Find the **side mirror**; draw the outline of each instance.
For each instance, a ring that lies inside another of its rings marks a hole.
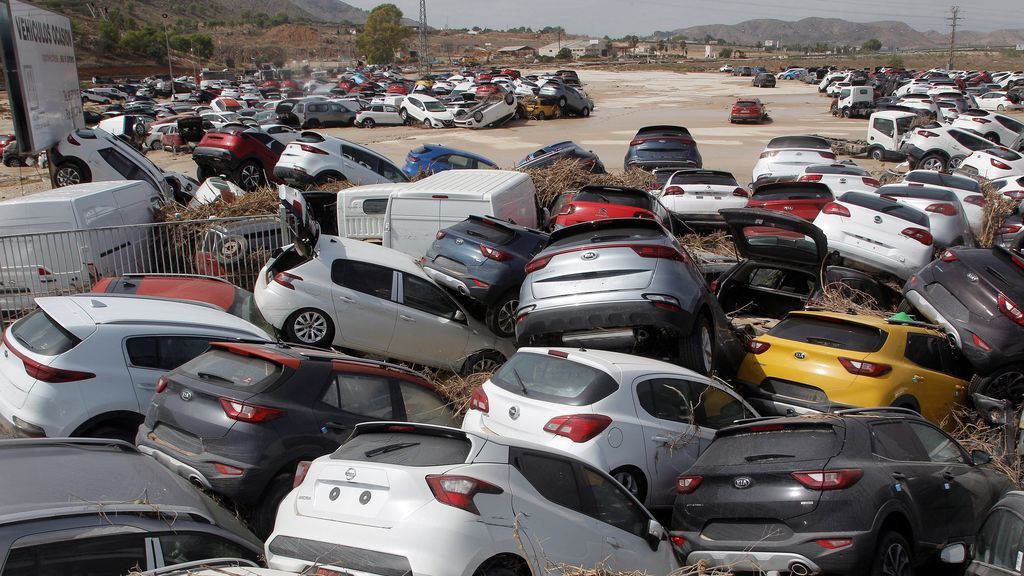
[[[978,393],[974,393],[972,399],[976,410],[987,423],[992,426],[1001,426],[1007,423],[1007,407],[1004,401],[998,400]]]
[[[655,519],[650,519],[648,523],[647,532],[645,538],[653,551],[657,551],[660,542],[668,540],[668,534],[662,526]]]
[[[980,466],[988,464],[992,461],[992,456],[987,452],[983,450],[976,449],[971,451],[972,463],[975,466]]]
[[[966,559],[966,546],[962,543],[957,543],[955,544],[951,544],[942,549],[940,553],[940,558],[941,562],[949,564],[962,564]]]
[[[465,313],[461,310],[457,310],[453,318],[455,321],[462,322],[466,322],[466,317]]]

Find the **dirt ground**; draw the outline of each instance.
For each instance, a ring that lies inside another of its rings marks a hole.
[[[599,154],[609,170],[620,171],[629,140],[642,125],[671,124],[688,127],[697,141],[706,168],[732,171],[741,183],[750,182],[752,169],[765,142],[776,136],[791,134],[819,134],[836,137],[864,139],[866,120],[834,118],[829,112],[830,99],[818,94],[815,86],[796,81],[779,80],[777,88],[751,88],[751,79],[716,73],[681,73],[661,71],[621,71],[585,70],[580,75],[597,107],[589,118],[566,118],[544,121],[514,121],[495,129],[427,129],[418,127],[334,128],[322,131],[373,148],[402,166],[409,151],[424,143],[436,143],[477,152],[506,167],[540,147],[569,139]],[[0,168],[0,200],[50,188],[46,172],[36,168]],[[773,121],[759,125],[734,125],[727,122],[731,102],[740,97],[759,97],[767,106]],[[160,152],[149,152],[149,158],[162,167],[194,175],[196,166],[189,155]],[[10,119],[0,120],[0,132],[11,131]],[[865,159],[857,162],[871,170],[879,164]]]

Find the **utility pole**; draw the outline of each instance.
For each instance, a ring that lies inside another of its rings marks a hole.
[[[949,25],[951,28],[950,43],[947,67],[947,71],[953,69],[955,42],[957,25],[959,20],[962,19],[959,6],[952,6],[950,9],[950,16],[946,18],[950,23]]]
[[[168,14],[164,13],[162,15],[162,19],[165,36],[165,40],[167,53],[169,72],[170,77],[172,100],[174,93],[174,77],[173,72],[171,55],[169,43],[169,38],[167,30],[166,19],[168,18]]]
[[[420,0],[419,5],[419,59],[421,72],[426,73],[430,71],[430,63],[428,55],[427,43],[426,0]]]

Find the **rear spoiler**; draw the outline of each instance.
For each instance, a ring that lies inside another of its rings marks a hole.
[[[363,434],[374,433],[408,433],[463,440],[469,440],[469,434],[460,429],[444,426],[406,422],[384,421],[360,423],[356,425],[350,438]]]
[[[659,221],[645,218],[611,218],[585,222],[562,228],[551,233],[548,241],[553,242],[569,236],[611,228],[643,228],[662,231],[668,238],[673,236]]]

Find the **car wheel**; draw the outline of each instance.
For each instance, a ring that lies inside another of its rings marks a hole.
[[[334,329],[331,321],[325,313],[319,310],[310,308],[300,310],[292,314],[285,323],[286,336],[292,342],[315,347],[325,348],[330,346],[333,340]]]
[[[879,539],[875,552],[875,557],[872,563],[871,576],[913,576],[914,572],[912,551],[905,538],[899,532],[884,532]]]
[[[1015,406],[1019,406],[1024,398],[1024,366],[1017,364],[1013,364],[1003,367],[984,377],[976,374],[970,382],[968,388],[968,396],[978,393],[1000,400],[1009,399]]]
[[[538,113],[537,118],[538,120],[542,121],[546,120],[546,116],[544,112],[542,111]]]
[[[432,126],[431,122],[429,118],[424,118],[422,122],[422,126],[425,128],[432,128]]]
[[[479,372],[493,372],[505,362],[505,358],[500,353],[492,351],[483,351],[472,355],[466,360],[461,371],[462,375],[467,375]]]
[[[361,126],[365,128],[369,128],[371,129],[375,127],[375,121],[371,118],[367,118],[362,121]]]
[[[407,111],[404,108],[400,110],[399,114],[401,119],[403,123],[407,124],[409,121],[409,116]]]
[[[930,154],[922,158],[918,164],[917,168],[925,170],[940,172],[945,170],[946,166],[946,161],[940,156],[936,154]]]
[[[688,336],[680,338],[678,360],[681,365],[702,374],[706,375],[711,373],[714,361],[714,342],[711,324],[705,315],[701,314],[695,320],[692,333]]]
[[[985,134],[985,138],[997,144],[1000,144],[1000,140],[999,135],[993,132],[988,132],[990,133]]]
[[[908,395],[904,395],[897,398],[891,405],[892,407],[908,409],[917,413],[920,414],[920,405],[916,398]]]
[[[321,127],[321,122],[317,119],[314,118],[309,120],[305,123],[305,127],[309,129],[317,129]]]
[[[997,106],[997,111],[1001,112],[1005,110],[1005,106],[1001,104]]]
[[[963,156],[954,156],[949,160],[948,165],[948,169],[951,171],[958,169],[962,163],[966,158]]]
[[[292,488],[294,473],[282,473],[273,479],[267,487],[261,497],[259,503],[250,511],[250,523],[256,535],[261,539],[265,539],[272,533],[279,505]]]
[[[19,157],[11,155],[3,159],[3,164],[8,167],[20,167],[24,166],[24,164]]]
[[[871,148],[869,152],[870,158],[879,162],[884,161],[884,149],[876,146]]]
[[[515,97],[510,93],[506,93],[504,97],[504,100],[507,105],[511,105],[515,103]]]
[[[488,307],[485,320],[488,327],[492,332],[501,337],[510,338],[515,336],[515,329],[516,313],[519,303],[517,290],[512,290],[501,297],[493,305]]]
[[[848,108],[843,108],[842,111],[842,116],[847,119],[851,118],[852,113],[850,109]]]
[[[53,175],[52,183],[54,187],[61,187],[89,182],[91,179],[87,168],[82,164],[76,160],[63,160],[59,165],[57,165]]]
[[[483,112],[478,111],[473,114],[473,120],[477,122],[478,124],[482,122],[484,117],[482,113]]]
[[[590,109],[588,107],[584,107],[581,111],[580,115],[585,118],[585,117],[589,117],[590,113]]]
[[[199,182],[202,183],[208,178],[216,176],[215,172],[211,169],[201,164],[198,164],[196,172],[196,177]]]
[[[611,471],[611,476],[625,488],[642,503],[644,502],[647,490],[646,481],[642,473],[635,468],[629,466],[625,466]]]
[[[225,266],[232,266],[239,263],[245,258],[248,253],[248,243],[244,237],[236,234],[218,239],[211,250],[218,263]]]
[[[158,151],[163,149],[162,142],[160,139],[154,139],[151,143],[149,148],[153,151]]]
[[[344,181],[347,179],[344,176],[335,172],[325,172],[318,175],[314,180],[314,185],[321,186],[329,184],[332,182],[340,181]]]
[[[262,167],[254,161],[250,160],[245,162],[236,170],[234,175],[236,183],[243,189],[247,191],[253,191],[264,183],[264,173]]]
[[[561,97],[558,102],[558,104],[559,108],[563,108],[565,107],[567,102],[565,97]]]

